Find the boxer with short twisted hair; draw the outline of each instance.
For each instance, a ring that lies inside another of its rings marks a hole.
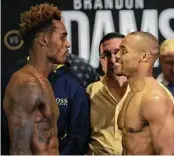
[[[21,15],[21,20],[20,29],[21,35],[24,40],[24,43],[28,46],[30,59],[27,65],[26,65],[21,69],[14,73],[7,86],[4,99],[3,104],[4,109],[7,116],[8,122],[10,141],[10,154],[20,155],[18,154],[27,155],[34,154],[55,155],[60,154],[58,150],[59,146],[57,136],[58,131],[57,128],[57,123],[59,112],[53,92],[50,84],[47,78],[48,74],[53,70],[54,64],[64,63],[67,61],[68,53],[68,49],[70,45],[67,39],[67,32],[65,27],[61,20],[61,13],[58,8],[50,4],[45,3],[43,4],[37,5],[30,8],[30,10],[22,14]]]

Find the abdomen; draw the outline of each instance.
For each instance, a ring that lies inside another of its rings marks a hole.
[[[150,155],[155,154],[155,152],[153,146],[152,141],[149,130],[149,127],[145,127],[147,128],[142,129],[142,131],[138,132],[133,132],[135,133],[129,132],[124,132],[122,141],[123,147],[123,154],[134,155]]]
[[[41,142],[37,139],[39,138],[33,138],[32,145],[31,144],[32,153],[35,155],[58,155],[59,153],[59,149],[57,136],[52,136],[50,139],[50,140],[49,144],[48,144],[44,142]]]

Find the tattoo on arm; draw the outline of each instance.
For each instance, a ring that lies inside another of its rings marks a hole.
[[[6,109],[6,114],[8,119],[8,123],[10,136],[10,153],[15,155],[22,154],[29,155],[33,154],[30,147],[33,134],[34,130],[34,119],[33,117],[35,110],[42,101],[43,99],[43,93],[41,88],[37,82],[30,79],[26,82],[16,84],[18,85],[13,85],[9,87],[8,93],[5,101]]]
[[[50,141],[52,134],[52,127],[51,118],[45,117],[40,120],[42,121],[39,121],[37,125],[38,133],[38,140],[41,142],[48,144],[50,143]]]
[[[29,144],[31,141],[33,130],[33,122],[31,121],[24,121],[26,122],[22,124],[18,127],[15,127],[13,131],[13,141],[10,148],[10,154],[20,155],[23,154],[31,155],[32,153],[30,149],[30,144]]]

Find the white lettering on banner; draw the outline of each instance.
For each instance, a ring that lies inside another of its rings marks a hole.
[[[110,32],[111,32],[115,31],[114,26],[113,20],[112,16],[111,11],[107,11],[103,10],[105,11],[97,11],[96,13],[94,26],[93,33],[91,49],[90,61],[89,62],[93,67],[97,68],[99,65],[99,50],[98,52],[99,43],[102,37],[103,37],[103,33],[106,34]]]
[[[149,32],[156,36],[158,38],[158,20],[158,14],[157,10],[153,9],[146,9],[148,10],[144,10],[142,16],[141,30]],[[119,25],[120,31],[121,33],[126,35],[131,32],[136,31],[137,29],[136,21],[134,13],[132,10],[121,10],[119,13]]]
[[[154,9],[146,9],[148,10],[144,10],[143,13],[142,17],[141,30],[146,31],[151,33],[158,38],[158,11]]]
[[[133,10],[122,10],[120,11],[119,12],[119,25],[120,33],[125,34],[125,35],[129,33],[130,32],[132,32],[137,30],[136,22],[134,12]]]
[[[90,10],[95,9],[93,10],[104,9],[123,9],[124,6],[127,9],[133,9],[131,8],[139,9],[143,9],[144,7],[144,0],[92,0],[94,1],[90,0],[74,0],[74,5],[73,5],[75,10],[78,10],[82,9],[86,10]],[[115,6],[114,4],[115,2]]]
[[[104,1],[105,5],[105,9],[113,9],[113,0],[106,0]]]
[[[89,22],[88,18],[85,13],[84,13],[80,11],[62,11],[62,16],[63,14],[65,24],[68,32],[69,33],[68,38],[71,44],[71,36],[72,32],[71,27],[71,21],[76,21],[78,24],[78,39],[79,53],[79,57],[86,59],[84,60],[89,60],[89,51],[90,47],[89,42]],[[70,48],[70,54],[72,50]]]
[[[125,5],[126,9],[132,9],[133,7],[133,0],[125,0]]]
[[[87,11],[87,9],[91,10],[92,8],[92,0],[87,0],[85,1],[84,2],[84,9],[86,9]]]
[[[74,0],[74,4],[73,2],[74,6],[74,9],[77,10],[81,9],[82,8],[82,4],[81,0]]]
[[[138,9],[143,9],[144,7],[144,0],[135,0],[135,8]]]
[[[159,28],[162,35],[166,38],[174,38],[174,32],[170,26],[170,20],[173,19],[174,19],[174,9],[170,9],[172,8],[164,10],[163,10],[160,15],[159,18]]]
[[[78,34],[79,38],[78,42],[79,50],[79,56],[89,61],[89,62],[93,67],[97,68],[99,64],[99,54],[98,49],[99,43],[104,34],[115,31],[115,29],[114,24],[118,24],[113,21],[112,11],[108,10],[97,10],[94,19],[94,26],[90,27],[89,22],[89,20],[86,14],[81,11],[63,11],[63,16],[65,20],[65,24],[69,34],[67,38],[71,41],[71,28],[71,22],[75,20],[78,24]],[[141,26],[140,30],[147,31],[151,33],[157,37],[157,39],[159,35],[158,33],[158,29],[164,37],[165,38],[171,38],[174,36],[174,32],[171,27],[169,23],[171,19],[174,19],[174,9],[168,9],[164,10],[160,13],[158,18],[158,10],[154,9],[146,9],[142,11],[142,22],[140,22]],[[118,19],[116,22],[118,21],[119,27],[119,31],[117,30],[119,32],[126,35],[130,32],[135,31],[137,31],[137,21],[135,17],[134,12],[133,10],[120,10]],[[89,36],[92,35],[92,40],[91,45],[90,47]],[[159,66],[159,62],[157,60],[154,66],[154,67],[158,67]],[[89,29],[89,28],[93,28],[93,32],[91,35]],[[159,24],[159,30],[158,28],[158,23]]]
[[[124,5],[122,0],[115,0],[115,9],[121,9],[125,6]]]
[[[103,9],[103,5],[101,1],[102,0],[95,0],[94,5],[94,9]]]

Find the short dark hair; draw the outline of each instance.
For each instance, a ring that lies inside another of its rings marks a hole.
[[[100,42],[99,47],[99,51],[100,53],[100,48],[101,44],[107,40],[114,38],[124,38],[125,36],[124,35],[117,32],[113,32],[109,33],[103,36],[103,37]]]

